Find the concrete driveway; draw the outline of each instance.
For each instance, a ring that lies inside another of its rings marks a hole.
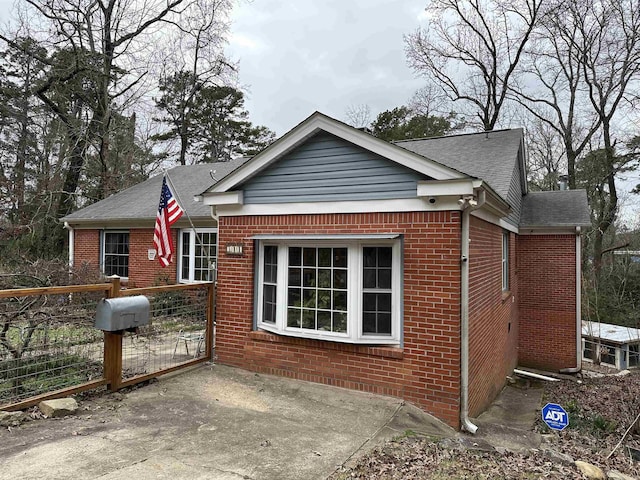
[[[219,365],[204,365],[122,394],[108,394],[81,402],[79,415],[62,419],[44,419],[26,423],[17,428],[0,431],[0,479],[103,479],[107,480],[182,479],[199,480],[210,479],[323,479],[360,451],[371,448],[381,441],[409,430],[435,436],[454,436],[455,432],[430,416],[400,400],[282,378],[257,374]]]

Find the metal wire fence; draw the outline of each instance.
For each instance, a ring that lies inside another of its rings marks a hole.
[[[5,290],[0,297],[0,406],[14,403],[46,393],[86,383],[103,377],[103,356],[104,348],[102,332],[92,327],[97,302],[105,295],[105,289],[110,285],[101,285],[95,290],[83,292],[69,291],[58,287],[45,290],[50,293],[34,293],[27,289],[16,291],[9,297]]]
[[[213,284],[173,285],[143,289],[120,290],[119,279],[114,279],[111,284],[76,285],[72,286],[6,290],[0,290],[0,409],[25,408],[43,399],[70,394],[104,385],[113,390],[210,359],[213,345]],[[150,302],[150,323],[132,332],[104,332],[94,327],[97,305],[101,298],[145,294]]]
[[[128,379],[151,374],[174,368],[175,366],[207,356],[207,327],[210,310],[211,297],[209,293],[210,284],[197,284],[188,286],[182,285],[172,289],[168,287],[160,292],[147,289],[145,294],[150,302],[150,324],[139,328],[135,333],[124,333],[122,350],[122,378]],[[122,294],[133,295],[141,290],[126,290]]]

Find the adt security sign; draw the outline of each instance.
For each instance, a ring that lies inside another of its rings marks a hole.
[[[567,427],[569,422],[568,415],[567,413],[560,405],[551,403],[547,403],[542,410],[542,416],[543,420],[547,425],[551,429],[560,431]]]

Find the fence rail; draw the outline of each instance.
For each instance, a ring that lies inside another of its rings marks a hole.
[[[15,410],[29,407],[45,399],[65,396],[106,385],[112,391],[211,359],[213,347],[214,286],[210,283],[204,284],[174,285],[136,289],[121,289],[119,279],[115,278],[111,283],[22,289],[0,290],[0,410]],[[102,298],[113,298],[130,295],[146,295],[150,302],[150,323],[132,332],[102,332],[93,326],[97,303]]]

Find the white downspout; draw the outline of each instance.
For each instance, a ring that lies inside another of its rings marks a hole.
[[[475,434],[478,428],[469,418],[469,254],[470,232],[470,212],[481,207],[485,202],[486,196],[485,192],[481,190],[476,201],[473,197],[463,197],[461,205],[462,209],[461,248],[461,408],[460,412],[461,428],[471,434]]]
[[[74,265],[74,229],[69,223],[65,221],[64,226],[68,231],[68,260],[69,270],[71,271]]]
[[[577,226],[576,229],[575,243],[576,267],[576,367],[565,368],[560,370],[561,373],[576,373],[581,371],[582,359],[582,330],[581,307],[581,227]]]

